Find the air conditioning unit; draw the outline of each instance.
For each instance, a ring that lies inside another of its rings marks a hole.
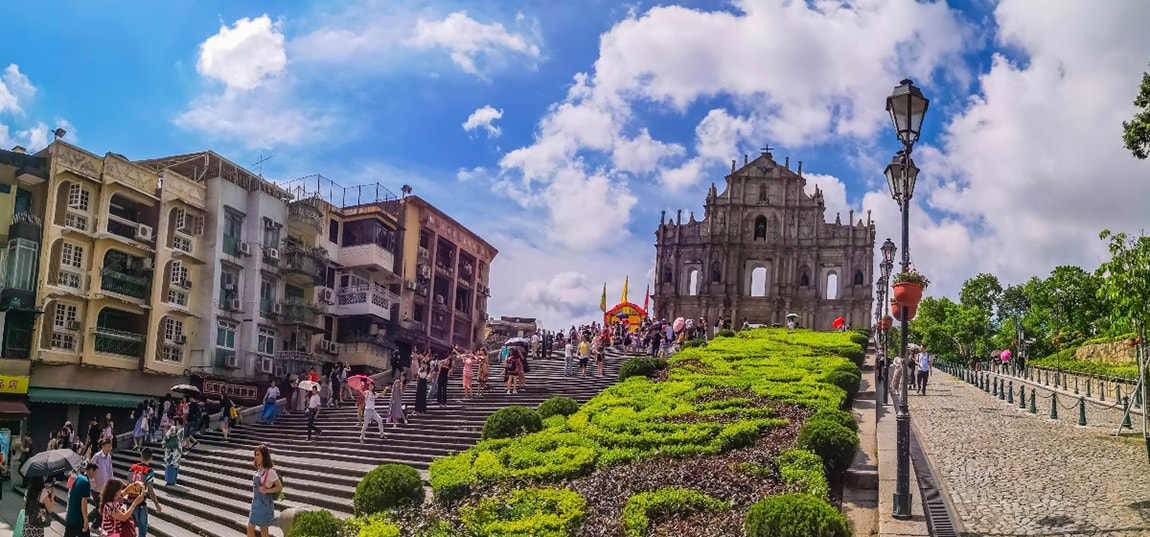
[[[187,339],[186,335],[182,334],[177,334],[179,335],[176,335],[173,341],[176,344],[181,345],[186,344],[187,340]]]
[[[246,256],[251,256],[251,245],[246,242],[240,242],[238,246],[239,246],[239,250],[241,255]]]
[[[273,357],[261,356],[259,361],[260,365],[260,372],[265,373],[272,373],[274,370],[274,362]]]
[[[338,345],[336,342],[328,340],[322,340],[321,343],[321,349],[329,353],[334,354],[338,353]]]
[[[425,296],[429,293],[429,289],[427,285],[420,285],[417,291],[421,296]]]
[[[416,290],[418,286],[416,282],[408,280],[409,281],[405,281],[405,288],[409,290]]]
[[[234,369],[238,368],[238,356],[234,354],[224,356],[224,367]]]
[[[228,304],[230,310],[238,312],[238,311],[242,311],[242,304],[240,299],[231,299]]]
[[[78,331],[81,329],[81,325],[79,321],[75,320],[67,321],[66,329],[72,331]]]
[[[136,239],[150,241],[153,237],[153,228],[145,224],[138,224],[136,232]]]
[[[268,248],[266,251],[268,258],[275,261],[280,261],[280,251],[275,248]]]
[[[419,275],[424,278],[430,278],[431,274],[431,269],[429,265],[423,264],[418,265]]]
[[[333,289],[324,287],[322,290],[321,297],[322,301],[330,305],[335,303],[335,292]]]
[[[445,304],[445,297],[442,295],[437,295],[436,294],[435,299],[438,304]]]
[[[272,306],[271,313],[275,315],[279,315],[282,314],[282,304],[277,302],[278,303],[273,303]]]
[[[190,278],[185,278],[180,279],[182,280],[179,283],[181,288],[187,289],[191,289],[192,287],[192,282]]]

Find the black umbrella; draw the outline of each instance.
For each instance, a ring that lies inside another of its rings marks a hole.
[[[186,384],[180,384],[171,387],[169,391],[182,394],[189,395],[197,395],[201,393],[200,389],[194,386]]]
[[[57,449],[39,453],[29,458],[22,466],[21,473],[27,477],[47,477],[69,472],[78,467],[84,460],[81,456],[68,449]]]
[[[529,343],[527,339],[523,338],[511,338],[504,344],[507,346],[522,346],[526,347]]]

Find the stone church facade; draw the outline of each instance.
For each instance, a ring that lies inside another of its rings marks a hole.
[[[835,318],[843,316],[852,327],[870,327],[876,230],[869,214],[855,224],[852,210],[845,224],[837,214],[833,223],[826,222],[824,195],[817,187],[813,195],[806,194],[801,161],[796,172],[790,169],[789,157],[781,166],[768,150],[751,162],[745,155],[743,167],[737,169],[735,160],[722,193],[712,184],[706,197],[704,219],[696,220],[692,211],[684,223],[681,209],[671,222],[664,211],[656,236],[656,283],[653,294],[655,318],[706,317],[711,324],[721,316],[732,318],[736,327],[745,319],[752,324],[785,324],[787,313],[797,313],[800,326],[829,331]]]

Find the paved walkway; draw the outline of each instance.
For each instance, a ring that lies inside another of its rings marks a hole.
[[[926,396],[911,395],[910,402],[913,422],[938,474],[967,536],[1021,535],[1100,536],[1124,537],[1150,534],[1150,465],[1141,435],[1114,437],[1114,429],[1097,427],[1077,428],[1077,412],[1062,414],[1059,421],[1048,420],[1049,400],[1044,410],[1039,397],[1038,414],[1031,414],[966,383],[936,369],[930,380]]]

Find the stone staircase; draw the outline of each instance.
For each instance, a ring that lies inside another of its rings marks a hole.
[[[316,422],[323,432],[318,441],[306,441],[306,416],[283,412],[275,425],[247,424],[234,428],[227,443],[217,430],[200,435],[200,444],[182,458],[178,485],[169,488],[163,481],[162,447],[152,443],[157,474],[156,488],[163,511],[149,505],[149,535],[160,537],[232,537],[244,535],[252,494],[252,453],[255,446],[264,442],[271,448],[276,467],[284,479],[286,499],[276,503],[280,510],[300,506],[313,506],[330,510],[338,516],[350,516],[354,489],[363,474],[383,463],[401,463],[413,466],[427,478],[427,468],[433,459],[464,450],[479,441],[483,424],[492,412],[509,405],[535,406],[554,395],[568,396],[582,403],[615,382],[620,365],[628,358],[614,347],[607,352],[604,378],[595,377],[590,365],[587,377],[564,377],[561,351],[550,359],[532,360],[526,389],[517,394],[505,395],[501,382],[492,382],[488,394],[464,402],[458,373],[451,379],[448,408],[439,409],[431,398],[426,414],[410,417],[409,423],[395,427],[385,424],[386,439],[379,439],[375,423],[368,429],[365,442],[360,444],[354,404],[345,404],[337,409],[322,408]],[[125,450],[114,453],[115,477],[125,477],[131,464],[137,462],[137,453]],[[62,533],[63,508],[68,499],[62,483],[56,490],[58,507],[52,527]],[[409,409],[414,407],[414,382],[405,397]],[[502,380],[502,369],[492,366],[492,380]],[[279,528],[270,529],[273,536],[283,537]]]

